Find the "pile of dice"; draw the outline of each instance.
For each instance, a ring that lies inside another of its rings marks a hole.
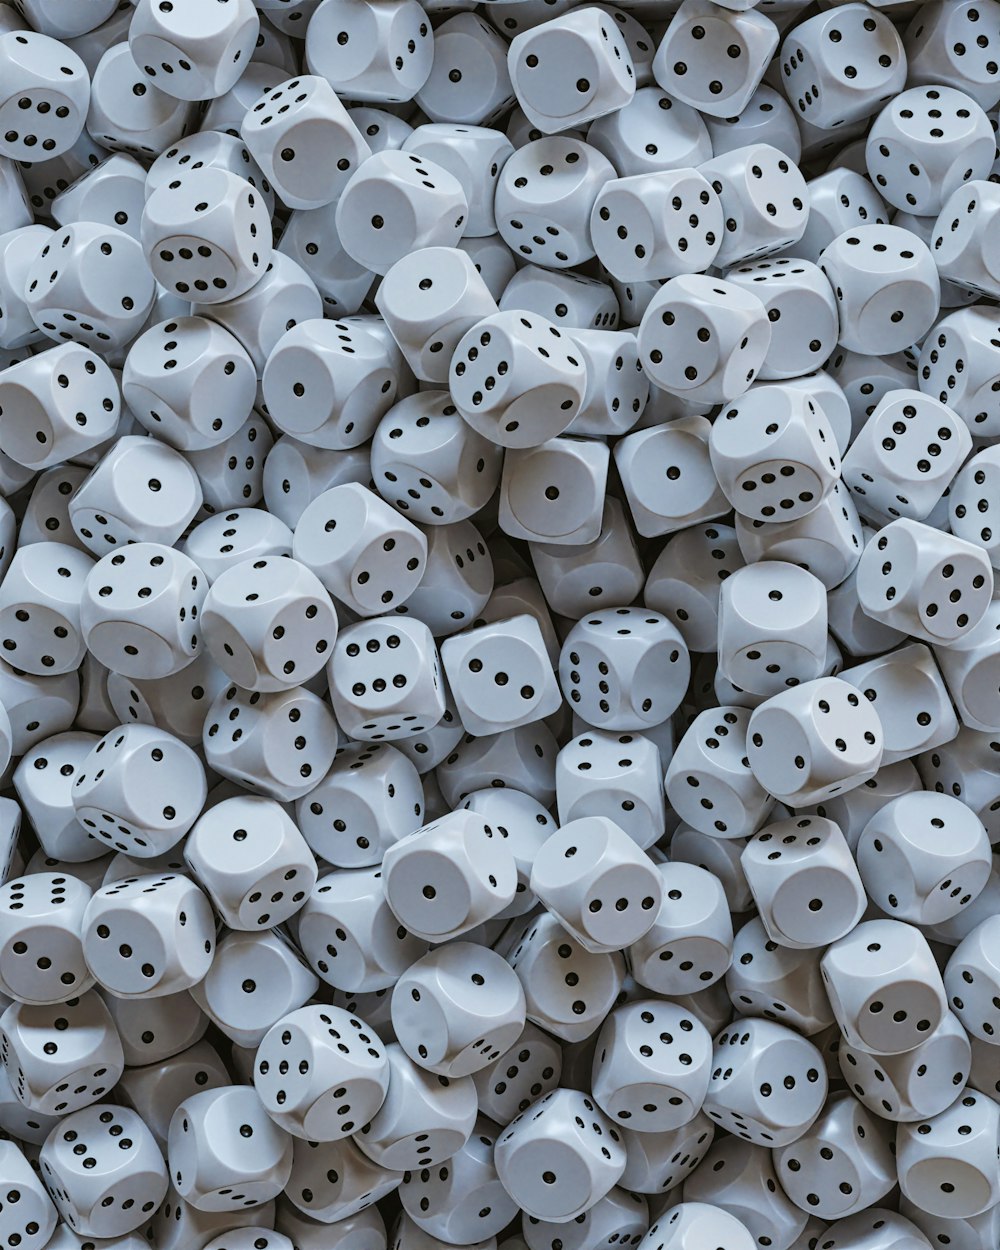
[[[0,1246],[28,1250],[995,1250],[1000,1243],[1000,695],[1000,0],[0,0]]]

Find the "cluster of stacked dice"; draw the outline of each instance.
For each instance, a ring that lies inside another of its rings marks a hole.
[[[998,0],[629,0],[620,4],[543,0],[9,0],[0,11],[0,1245],[21,1250],[603,1250],[995,1250],[1000,1241],[1000,649],[1000,213]]]

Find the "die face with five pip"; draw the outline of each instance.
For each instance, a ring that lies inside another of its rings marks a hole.
[[[678,1004],[643,998],[618,1007],[609,1015],[598,1036],[593,1067],[593,1096],[611,1120],[637,1133],[661,1133],[674,1130],[689,1122],[699,1111],[708,1088],[712,1064],[712,1042],[707,1028]]]

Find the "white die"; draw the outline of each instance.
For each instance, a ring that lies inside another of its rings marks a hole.
[[[919,930],[898,920],[864,920],[854,931],[831,945],[822,958],[823,978],[836,1020],[847,1041],[854,1047],[876,1054],[898,1054],[915,1048],[937,1029],[946,1011],[945,990],[927,941]]]
[[[901,519],[894,521],[869,540],[857,569],[857,597],[864,613],[876,620],[929,643],[947,647],[976,627],[988,608],[993,582],[993,570],[982,548],[942,532],[925,523]]]
[[[940,280],[930,250],[915,234],[892,225],[867,225],[850,229],[834,239],[822,252],[818,262],[834,289],[840,318],[840,345],[857,353],[884,355],[903,350],[925,335],[937,318],[940,306]]]
[[[169,290],[209,305],[230,300],[248,292],[263,276],[271,255],[271,236],[268,210],[262,194],[243,178],[221,168],[205,167],[186,171],[154,191],[146,202],[141,222],[141,242],[157,281]]]
[[[107,884],[94,894],[84,915],[83,934],[84,952],[91,970],[101,986],[120,998],[159,998],[192,987],[207,973],[215,953],[215,919],[208,899],[195,883],[182,875],[166,874],[132,877]]]
[[[387,900],[395,916],[411,933],[437,943],[462,935],[506,908],[513,900],[517,882],[517,868],[512,854],[494,829],[480,817],[465,811],[454,811],[400,840],[387,850],[383,859],[383,886]]]
[[[503,447],[518,448],[537,446],[564,431],[580,410],[585,396],[586,372],[584,364],[574,355],[575,343],[545,318],[513,310],[492,315],[471,328],[457,344],[450,366],[449,389],[462,417],[480,434]]]
[[[468,211],[468,202],[459,180],[440,166],[416,154],[386,149],[365,159],[350,177],[337,203],[335,220],[343,247],[354,260],[374,272],[384,274],[403,256],[422,247],[440,246],[453,247],[462,235]]]
[[[741,857],[741,863],[760,915],[770,937],[782,945],[811,948],[826,945],[849,933],[861,918],[867,906],[865,887],[843,834],[835,822],[818,817],[800,816],[768,825],[751,838]]]
[[[757,88],[778,44],[779,31],[771,19],[756,11],[735,12],[704,0],[683,0],[669,23],[653,61],[653,73],[658,84],[673,96],[711,117],[730,117],[742,113]]]
[[[371,150],[328,80],[314,75],[299,75],[275,87],[247,111],[240,129],[241,138],[276,192],[290,209],[319,209],[337,200],[356,171],[371,155]]]
[[[427,540],[419,530],[377,496],[359,484],[350,483],[330,488],[315,499],[304,511],[296,527],[293,542],[293,556],[314,571],[327,589],[359,615],[371,616],[404,602],[420,581],[426,558]]]
[[[296,825],[275,800],[247,795],[222,800],[203,814],[194,826],[184,846],[185,863],[212,900],[215,907],[230,929],[258,931],[264,926],[280,925],[302,908],[317,879],[315,860]]]
[[[525,994],[520,982],[508,963],[493,951],[470,942],[451,942],[416,961],[398,980],[392,994],[392,1022],[397,1041],[415,1063],[448,1079],[472,1075],[498,1059],[519,1037],[525,1025]]]
[[[166,10],[157,0],[139,0],[129,30],[129,47],[135,61],[162,90],[180,99],[196,101],[220,96],[234,86],[249,62],[259,33],[259,19],[252,0],[240,0],[229,9],[203,11],[196,0],[174,0]]]
[[[613,21],[597,7],[583,6],[528,29],[514,37],[508,52],[508,68],[516,97],[529,122],[545,133],[566,130],[627,106],[636,91],[635,73],[627,43]]]
[[[771,340],[770,322],[763,304],[754,294],[718,278],[691,274],[668,280],[652,298],[643,315],[638,336],[640,359],[647,374],[661,388],[682,398],[710,403],[729,402],[746,392],[765,359]]]
[[[270,1117],[289,1134],[314,1142],[339,1140],[369,1121],[384,1102],[389,1082],[389,1065],[382,1042],[361,1020],[340,1008],[312,1004],[286,1015],[271,1027],[257,1050],[253,1075],[254,1087]]]
[[[18,161],[56,156],[72,148],[81,134],[90,102],[91,88],[86,67],[78,55],[58,40],[47,34],[8,31],[0,34],[0,63],[4,84],[0,101],[0,155]],[[32,116],[26,117],[22,99],[28,100]]]
[[[394,0],[389,4],[359,10],[347,0],[334,0],[322,5],[322,13],[308,13],[308,22],[297,23],[305,32],[305,56],[310,72],[326,79],[336,91],[353,100],[380,102],[401,102],[411,99],[427,80],[433,64],[434,41],[430,23],[423,8],[414,0]],[[270,0],[265,8],[272,9],[276,7]]]
[[[182,451],[197,450],[214,445],[236,433],[248,417],[256,395],[256,375],[252,361],[237,339],[220,325],[201,317],[180,317],[153,326],[137,338],[129,348],[122,377],[123,396],[135,416],[155,437]]]
[[[593,1072],[593,1095],[600,1108],[617,1123],[638,1132],[666,1133],[687,1123],[698,1113],[708,1088],[712,1061],[712,1041],[706,1027],[677,1004],[651,999],[641,999],[618,1007],[609,1015],[597,1039]]]
[[[748,757],[755,779],[778,800],[797,807],[829,798],[860,785],[876,773],[881,761],[884,734],[876,711],[849,684],[836,677],[820,677],[769,698],[752,712],[748,728]]]
[[[896,208],[927,217],[939,213],[945,202],[965,181],[988,178],[996,153],[995,137],[990,122],[982,108],[962,90],[937,83],[932,86],[913,87],[896,95],[878,114],[867,135],[865,153],[868,172],[885,200]]]
[[[779,58],[782,75],[781,84],[799,119],[827,129],[869,117],[903,88],[906,78],[906,57],[901,39],[887,17],[860,3],[849,3],[801,22],[782,42]]]
[[[83,344],[67,343],[12,364],[0,374],[0,406],[3,410],[4,450],[9,459],[31,471],[49,468],[101,445],[116,432],[122,400],[114,374],[101,358]]]
[[[545,1096],[514,1120],[498,1139],[493,1160],[505,1189],[528,1216],[565,1223],[575,1218],[607,1193],[618,1180],[626,1163],[620,1134],[582,1091],[560,1089]]]

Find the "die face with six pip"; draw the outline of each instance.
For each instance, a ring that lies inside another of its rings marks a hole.
[[[801,23],[783,42],[779,53],[782,70],[781,84],[798,117],[824,129],[866,118],[877,111],[883,102],[898,94],[906,81],[906,57],[901,39],[887,17],[860,3],[850,3]]]
[[[350,178],[371,154],[371,150],[328,80],[312,75],[302,75],[282,83],[247,110],[240,132],[245,144],[281,199],[289,208],[311,210],[329,205],[341,195]]]
[[[642,730],[665,721],[679,705],[690,675],[690,658],[680,633],[666,617],[642,608],[608,608],[582,618],[567,635],[559,659],[559,681],[575,712],[597,729]]]
[[[460,340],[451,359],[448,388],[461,415],[480,435],[501,446],[514,448],[533,447],[563,432],[581,409],[586,391],[586,368],[576,355],[574,342],[546,318],[523,311],[508,310],[492,315],[471,328]]]
[[[271,228],[264,196],[244,179],[221,168],[205,167],[184,172],[154,191],[146,202],[141,222],[141,242],[157,281],[169,290],[209,305],[233,299],[249,291],[263,276],[271,254]]]
[[[8,31],[0,35],[0,59],[4,72],[4,90],[0,105],[0,129],[3,133],[0,155],[20,161],[56,156],[72,148],[81,134],[90,102],[91,86],[86,67],[77,54],[48,34]]]

